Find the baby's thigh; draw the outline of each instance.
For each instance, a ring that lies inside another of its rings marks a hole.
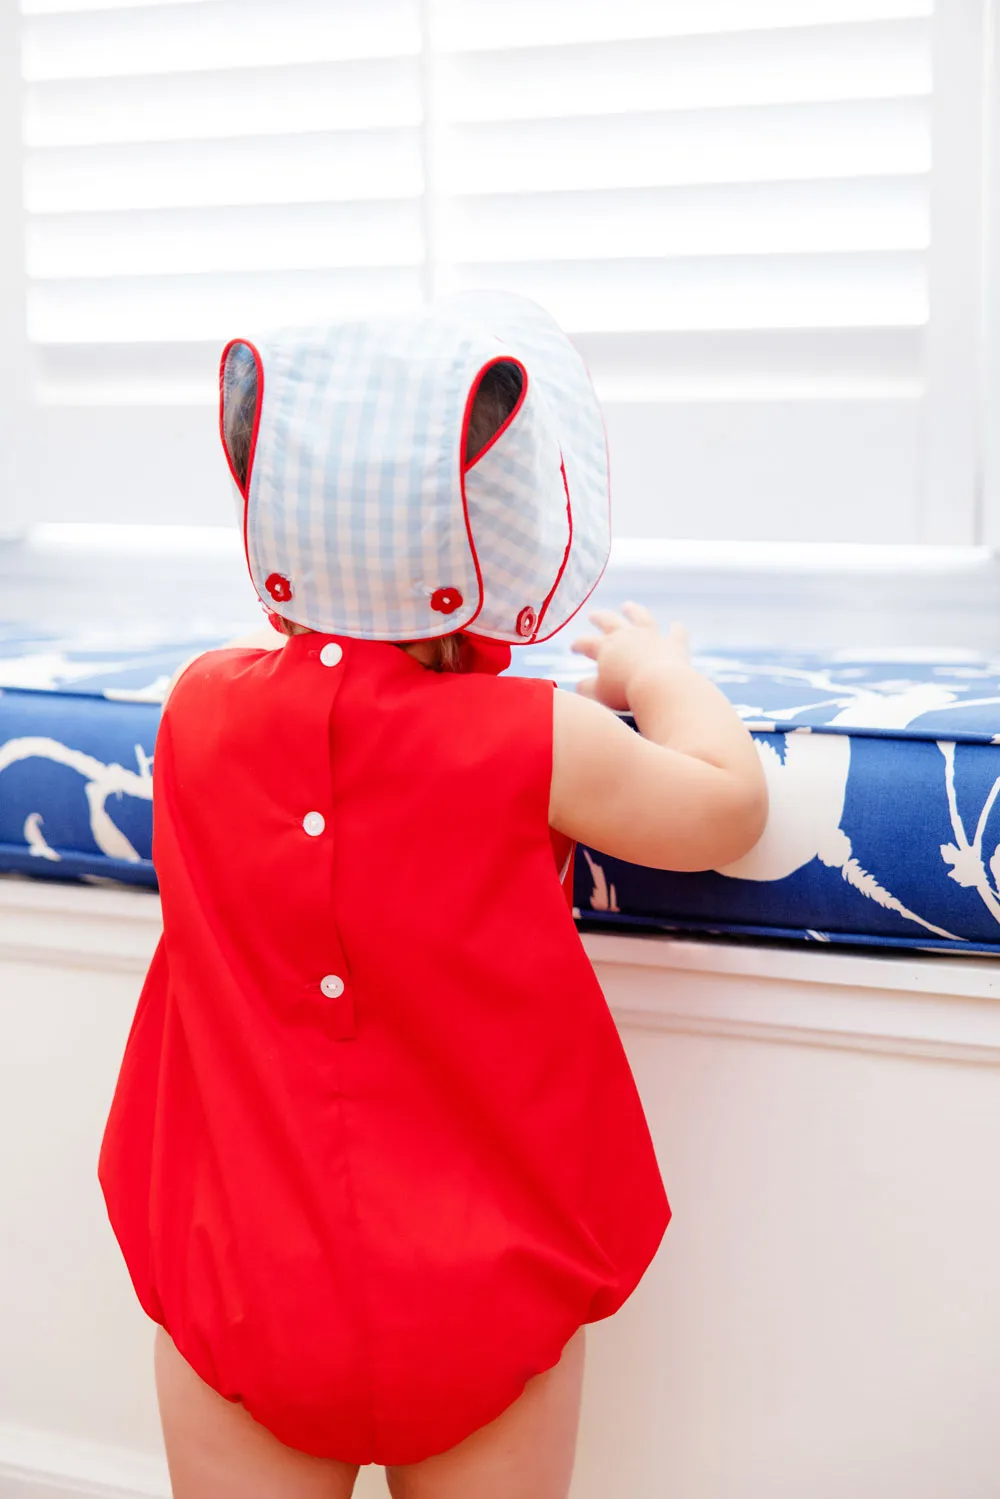
[[[522,1395],[502,1415],[450,1450],[420,1463],[388,1469],[386,1475],[392,1499],[533,1499],[567,1499],[575,1454],[583,1374],[585,1342],[582,1327],[568,1342],[558,1364],[529,1381]]]
[[[173,1499],[351,1499],[358,1467],[311,1456],[285,1446],[240,1406],[226,1400],[204,1383],[178,1352],[168,1334],[158,1328],[155,1357],[157,1391],[171,1481]]]

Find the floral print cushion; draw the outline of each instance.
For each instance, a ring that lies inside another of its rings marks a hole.
[[[771,808],[765,836],[746,857],[725,868],[692,876],[637,868],[586,850],[577,865],[576,901],[581,918],[606,927],[655,929],[967,951],[1000,951],[1000,660],[947,653],[787,652],[703,655],[697,662],[726,693],[754,734],[769,785]],[[531,668],[569,678],[588,669],[555,657],[550,648],[547,660],[534,659]]]
[[[647,870],[583,849],[577,862],[575,898],[581,920],[607,928],[698,932],[965,951],[1000,951],[1000,660],[947,654],[833,652],[804,654],[769,652],[703,654],[697,663],[719,684],[753,731],[772,795],[769,825],[756,849],[728,868],[693,875]],[[118,642],[29,638],[0,630],[0,870],[51,878],[110,878],[151,886],[151,767],[160,702],[172,673],[187,657],[220,642],[199,638]],[[515,653],[515,670],[572,684],[589,667],[556,642]]]
[[[52,878],[109,879],[156,887],[151,858],[152,812],[152,755],[163,695],[176,668],[195,653],[220,643],[216,639],[150,640],[138,636],[127,643],[100,638],[44,638],[0,627],[0,871]]]

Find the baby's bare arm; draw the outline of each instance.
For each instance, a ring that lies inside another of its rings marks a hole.
[[[683,631],[661,636],[648,612],[630,604],[624,617],[602,612],[592,616],[602,632],[574,647],[595,661],[598,674],[577,693],[555,693],[553,771],[549,821],[556,829],[610,855],[652,867],[701,871],[725,865],[744,855],[761,835],[767,816],[767,792],[761,767],[750,736],[720,691],[689,666]],[[607,708],[631,709],[641,733],[637,736]]]

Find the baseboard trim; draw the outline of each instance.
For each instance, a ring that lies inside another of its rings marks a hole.
[[[31,1428],[0,1424],[0,1499],[170,1499],[170,1485],[164,1458],[80,1440]]]

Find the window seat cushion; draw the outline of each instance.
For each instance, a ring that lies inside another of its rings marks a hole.
[[[754,731],[772,794],[769,826],[756,850],[728,870],[683,875],[637,868],[584,849],[578,858],[575,897],[581,921],[608,930],[661,930],[1000,953],[1000,661],[963,654],[866,653],[855,651],[819,653],[756,652],[703,655],[698,663],[722,688]],[[151,764],[162,695],[176,666],[219,640],[187,637],[95,645],[84,638],[59,639],[0,629],[0,871],[37,877],[119,881],[155,887],[151,857]],[[515,669],[572,684],[588,665],[554,642],[515,653]]]

